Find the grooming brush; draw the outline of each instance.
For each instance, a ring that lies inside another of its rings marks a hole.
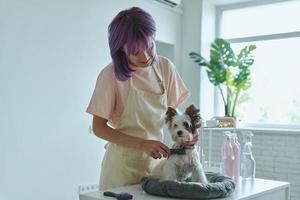
[[[174,149],[175,148],[171,149],[170,148],[171,154],[172,155],[185,155],[186,153],[185,149],[184,148],[180,148]]]
[[[129,200],[133,198],[134,197],[130,194],[125,192],[118,193],[120,194],[109,191],[106,191],[102,194],[105,196],[114,197],[118,200]]]

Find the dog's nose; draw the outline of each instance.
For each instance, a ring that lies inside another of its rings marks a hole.
[[[180,131],[177,131],[178,136],[182,136],[183,135],[183,131],[179,130]]]

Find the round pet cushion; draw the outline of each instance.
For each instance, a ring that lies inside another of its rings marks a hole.
[[[230,178],[222,175],[218,173],[206,172],[206,176],[209,183],[206,184],[194,182],[183,182],[167,180],[159,180],[158,178],[150,177],[143,177],[140,184],[141,184],[143,190],[147,193],[153,195],[169,197],[189,199],[206,199],[226,197],[233,193],[235,189],[235,182]]]

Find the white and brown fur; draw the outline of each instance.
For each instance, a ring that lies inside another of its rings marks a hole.
[[[185,149],[186,152],[185,155],[178,155],[174,154],[165,159],[161,161],[155,166],[150,175],[159,178],[163,180],[172,180],[183,181],[190,180],[194,182],[198,182],[207,183],[207,181],[202,165],[201,166],[199,155],[196,149]],[[193,133],[195,133],[195,130],[201,126],[201,119],[199,114],[199,110],[194,105],[190,105],[183,114],[178,113],[175,109],[169,107],[167,111],[165,121],[168,126],[169,131],[174,144],[172,148],[182,148],[181,145],[185,142],[191,141],[193,138]]]

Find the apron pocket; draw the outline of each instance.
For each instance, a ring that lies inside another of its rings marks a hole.
[[[135,184],[139,183],[142,177],[147,176],[150,174],[150,159],[142,160],[134,160],[126,158],[123,158],[124,164],[124,166],[123,175],[128,178],[128,184]]]

